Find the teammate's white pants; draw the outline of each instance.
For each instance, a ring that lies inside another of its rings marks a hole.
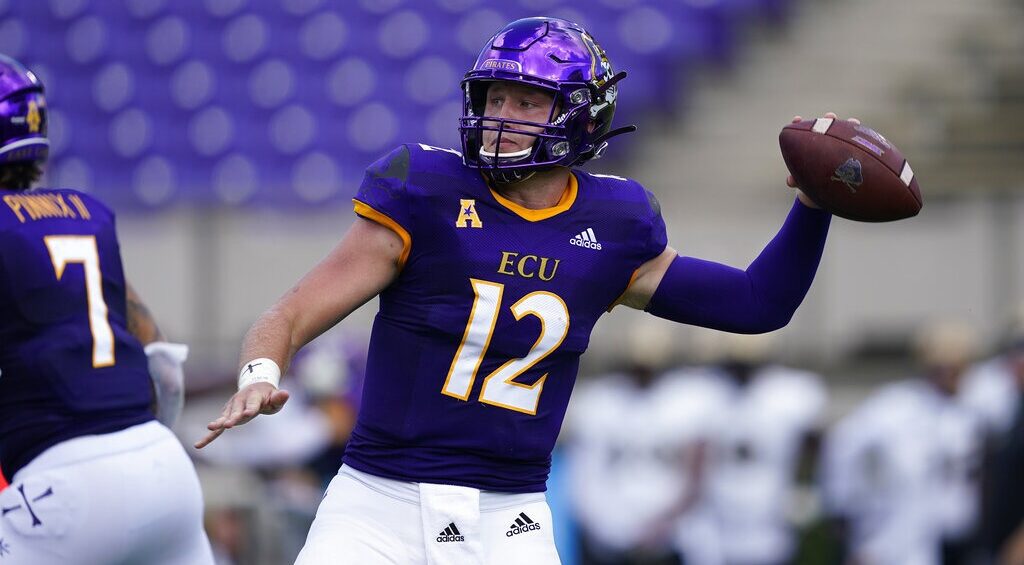
[[[344,465],[331,483],[320,506],[296,565],[372,565],[383,564],[406,565],[460,565],[464,564],[511,565],[556,565],[560,563],[554,544],[551,514],[543,493],[513,494],[478,491],[478,507],[471,510],[478,517],[474,522],[462,516],[454,517],[446,515],[447,508],[425,508],[421,501],[421,486],[417,483],[396,481],[370,475]],[[473,553],[458,550],[467,548],[460,543],[473,546]]]
[[[0,494],[0,565],[213,565],[212,553],[202,525],[202,495],[195,470],[179,442],[167,428],[154,421],[113,433],[75,438],[49,448],[16,473],[10,486]]]

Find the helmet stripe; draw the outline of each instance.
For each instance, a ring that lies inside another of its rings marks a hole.
[[[48,139],[40,137],[21,139],[0,147],[0,156],[20,148],[32,145],[45,145],[49,147],[50,143]]]
[[[582,36],[584,40],[583,42],[589,52],[591,60],[590,76],[593,81],[596,77],[596,68],[599,55],[595,50],[596,44],[587,32],[583,32]]]

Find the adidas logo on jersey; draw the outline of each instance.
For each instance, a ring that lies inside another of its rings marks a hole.
[[[596,236],[592,228],[588,228],[570,239],[570,243],[573,245],[598,250],[602,250],[602,245],[597,240]]]
[[[448,542],[464,542],[464,537],[453,522],[437,535],[436,541],[441,543]]]
[[[509,537],[530,531],[541,529],[541,525],[531,519],[524,513],[520,513],[519,515],[506,533],[506,536]]]

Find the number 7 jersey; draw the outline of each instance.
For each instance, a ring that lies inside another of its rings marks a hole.
[[[0,190],[0,462],[8,478],[49,447],[73,437],[113,432],[153,419],[150,407],[152,395],[146,357],[139,342],[126,330],[126,290],[113,214],[95,199],[74,190],[34,190],[26,192]]]
[[[453,484],[504,492],[543,492],[554,447],[577,373],[580,355],[586,350],[594,323],[623,294],[639,265],[659,255],[666,247],[665,228],[655,199],[635,181],[574,170],[560,202],[550,209],[534,210],[521,207],[492,190],[477,171],[464,167],[458,152],[421,145],[404,145],[370,166],[354,201],[356,214],[394,230],[404,241],[399,277],[382,293],[372,332],[361,412],[344,456],[345,463],[364,472],[399,480]]]

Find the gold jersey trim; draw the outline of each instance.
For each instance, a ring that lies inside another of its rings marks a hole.
[[[403,269],[411,250],[412,240],[411,236],[408,231],[392,218],[381,212],[373,208],[369,205],[356,199],[353,199],[354,209],[355,213],[367,219],[375,222],[390,229],[398,235],[403,240],[403,250],[399,258],[398,265],[399,272]]]
[[[540,209],[532,209],[525,207],[506,198],[496,191],[488,184],[488,188],[497,202],[525,220],[533,222],[543,220],[552,217],[569,209],[574,203],[578,194],[578,181],[575,175],[571,171],[568,183],[558,203],[552,207]]]

